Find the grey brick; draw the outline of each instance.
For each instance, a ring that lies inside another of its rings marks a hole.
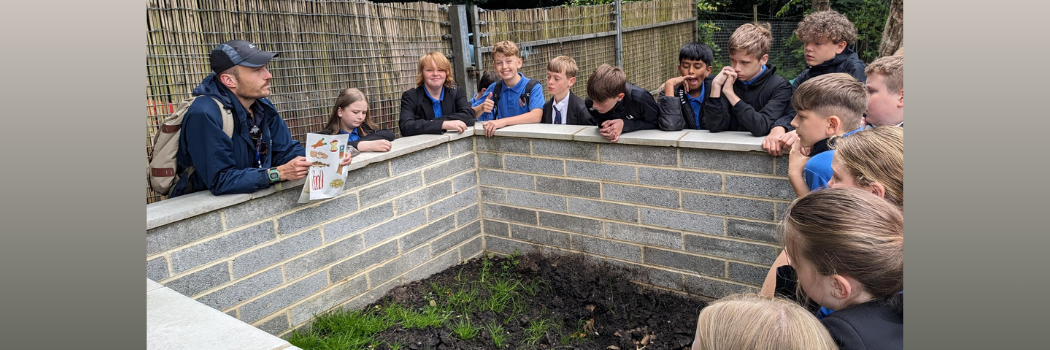
[[[341,260],[346,257],[361,251],[363,247],[361,235],[355,235],[340,241],[329,244],[318,250],[291,261],[285,264],[285,273],[289,279],[296,279],[305,275],[312,271],[317,270]]]
[[[449,249],[466,241],[481,235],[481,224],[477,221],[473,223],[454,231],[451,233],[435,240],[431,244],[431,249],[434,254],[439,254]]]
[[[659,246],[677,249],[682,249],[682,234],[678,232],[654,229],[645,227],[607,222],[605,224],[607,238],[640,243],[647,245]]]
[[[483,185],[489,185],[529,190],[535,190],[535,176],[498,171],[481,169],[483,170],[479,170],[480,183]]]
[[[250,323],[254,322],[262,318],[310,296],[327,287],[328,283],[326,274],[323,272],[319,272],[302,280],[248,303],[240,308],[241,320]]]
[[[454,159],[446,163],[424,170],[424,177],[427,184],[431,184],[468,170],[476,168],[475,159],[474,154],[467,154]]]
[[[641,249],[639,246],[592,237],[579,235],[572,235],[571,240],[571,249],[590,254],[594,254],[632,261],[641,261]]]
[[[595,236],[602,236],[602,221],[565,215],[543,212],[539,212],[539,225],[547,227],[555,228],[567,231]]]
[[[673,229],[716,235],[723,235],[725,231],[724,219],[705,215],[651,208],[640,207],[641,217],[641,223],[645,224]]]
[[[485,237],[485,247],[486,252],[492,252],[504,254],[511,254],[517,252],[521,254],[527,254],[536,252],[543,254],[549,254],[564,253],[559,250],[555,250],[549,247],[530,243],[526,243],[497,237]]]
[[[509,237],[509,224],[501,222],[489,220],[482,220],[484,229],[483,230],[484,235],[493,235],[505,237]]]
[[[332,287],[324,291],[304,302],[293,307],[289,310],[290,318],[292,324],[297,325],[310,320],[316,315],[327,311],[367,291],[368,286],[365,276],[363,275],[356,278],[339,283],[335,283]]]
[[[722,188],[722,178],[721,174],[682,170],[676,170],[642,167],[638,168],[639,183],[644,184],[684,189],[698,190],[712,192],[721,192]]]
[[[764,280],[769,269],[768,267],[761,267],[733,262],[729,262],[728,276],[727,277],[732,280],[759,286],[763,284]]]
[[[384,183],[360,190],[361,204],[362,207],[367,207],[376,203],[380,203],[423,186],[421,176],[419,172],[415,172]]]
[[[725,266],[723,261],[714,259],[696,256],[673,251],[666,250],[649,247],[643,247],[644,261],[647,264],[662,266],[693,272],[705,275],[720,277],[724,275]]]
[[[234,228],[242,226],[246,224],[266,219],[271,219],[279,214],[308,204],[301,204],[297,203],[299,197],[301,192],[293,189],[288,189],[275,194],[270,195],[255,199],[227,208],[223,210],[227,228]],[[300,187],[296,185],[296,189]]]
[[[159,253],[181,246],[215,235],[223,230],[219,212],[215,211],[200,215],[159,227],[153,229],[147,230],[147,255],[151,255]]]
[[[544,158],[534,158],[527,156],[506,155],[504,159],[506,169],[514,171],[553,175],[564,175],[564,161]]]
[[[685,275],[685,289],[687,293],[718,299],[726,296],[732,294],[750,292],[757,292],[756,288],[750,288],[746,286],[724,282],[712,279],[695,276]]]
[[[485,217],[529,224],[536,225],[537,223],[536,211],[485,203],[481,205]]]
[[[601,144],[599,149],[601,162],[630,163],[635,163],[668,166],[676,166],[678,163],[678,157],[677,148],[611,144]]]
[[[391,175],[395,176],[435,163],[449,159],[449,150],[447,144],[442,144],[426,149],[407,154],[391,160]]]
[[[431,260],[405,273],[403,283],[408,283],[423,279],[440,272],[450,267],[455,265],[460,261],[459,256],[459,252],[455,251],[450,251]]]
[[[272,222],[264,222],[257,225],[248,227],[221,237],[176,251],[171,255],[173,272],[177,274],[214,261],[232,256],[240,252],[276,238]]]
[[[461,260],[467,260],[479,254],[483,251],[483,238],[479,236],[464,244],[460,248],[460,252]]]
[[[789,200],[792,200],[797,197],[790,183],[787,179],[762,178],[747,176],[726,175],[726,192],[730,193],[750,196]]]
[[[232,309],[226,312],[225,313],[230,316],[234,318],[238,318],[237,314],[237,310],[236,309]]]
[[[474,204],[464,209],[459,211],[456,215],[456,223],[457,227],[461,227],[475,221],[479,218],[479,204]]]
[[[631,203],[672,208],[679,208],[680,203],[679,192],[671,190],[660,189],[644,187],[606,183],[602,185],[604,199],[608,200]]]
[[[569,158],[591,160],[597,160],[597,145],[592,143],[551,140],[537,139],[532,140],[533,154],[537,155],[554,157],[559,158]]]
[[[389,162],[381,162],[379,163],[373,163],[361,168],[350,171],[345,181],[344,189],[349,191],[361,188],[369,184],[390,178]]]
[[[484,202],[502,203],[506,203],[507,200],[506,195],[507,190],[502,188],[496,188],[492,187],[482,186],[481,189],[481,200]]]
[[[455,228],[455,220],[453,216],[448,216],[448,217],[431,223],[415,231],[405,235],[400,239],[401,249],[404,251],[410,250],[433,239],[442,234],[449,232]]]
[[[256,326],[257,328],[273,335],[277,336],[290,328],[287,314],[281,314]]]
[[[378,284],[393,280],[396,277],[406,272],[423,264],[430,259],[430,251],[428,247],[423,247],[404,254],[395,260],[375,268],[368,273],[369,279],[373,284]]]
[[[700,149],[689,149],[681,148],[682,167],[727,171],[766,174],[773,174],[773,158],[766,153],[751,151],[753,152],[728,151]]]
[[[774,243],[780,243],[781,238],[777,232],[777,227],[775,224],[763,223],[729,219],[727,229],[727,236]]]
[[[332,266],[328,271],[332,281],[340,281],[363,272],[368,268],[386,261],[391,260],[399,254],[398,245],[398,241],[392,241],[370,249],[337,264]]]
[[[450,153],[452,157],[458,156],[458,155],[466,153],[474,153],[474,142],[473,138],[465,138],[463,139],[456,140],[449,143]]]
[[[569,247],[570,242],[568,234],[527,226],[511,224],[511,238],[519,240],[533,242],[555,247]]]
[[[358,210],[358,199],[356,194],[350,193],[336,198],[327,200],[314,207],[309,207],[278,218],[278,233],[285,234],[297,232],[305,228],[333,218],[339,217]]]
[[[239,278],[263,269],[271,267],[280,262],[313,249],[322,245],[322,239],[320,230],[314,229],[295,236],[285,238],[278,242],[255,250],[239,256],[233,260],[233,274],[234,278]]]
[[[365,247],[370,247],[382,241],[399,235],[412,229],[425,224],[427,220],[425,210],[417,210],[417,211],[397,217],[390,221],[379,225],[362,233],[364,239]]]
[[[537,191],[577,197],[581,197],[600,198],[601,194],[600,186],[599,182],[546,177],[542,176],[537,176],[536,187]]]
[[[668,288],[674,290],[684,290],[684,281],[683,274],[675,272],[652,268],[643,268],[645,279],[643,282],[651,284],[659,287]]]
[[[394,216],[393,202],[388,202],[369,208],[345,218],[330,223],[323,226],[324,231],[325,241],[330,243],[338,240],[351,234],[357,233],[361,230],[367,227],[388,219]]]
[[[779,176],[788,177],[788,170],[789,158],[788,154],[783,156],[775,157],[775,174]]]
[[[464,191],[454,195],[454,196],[439,201],[433,204],[429,208],[429,218],[433,219],[442,217],[452,213],[470,205],[476,205],[478,202],[478,192],[477,188],[471,188],[470,190]]]
[[[708,195],[688,193],[682,193],[683,208],[687,210],[719,215],[733,216],[764,220],[773,220],[773,202],[738,198]]]
[[[503,169],[503,154],[485,153],[477,153],[478,164],[479,168],[498,169]]]
[[[529,207],[562,212],[566,212],[566,202],[565,197],[552,195],[512,190],[507,190],[507,203],[513,205]]]
[[[476,186],[478,182],[478,176],[476,170],[456,176],[453,180],[454,186],[454,191],[459,192],[469,189]]]
[[[227,262],[222,262],[212,266],[165,283],[165,286],[182,294],[188,296],[193,296],[207,290],[221,285],[231,280]]]
[[[383,297],[388,292],[394,288],[402,285],[396,281],[390,281],[390,282],[383,284],[377,286],[373,285],[373,289],[346,303],[341,308],[345,310],[359,310],[376,301]]]
[[[568,212],[572,214],[577,214],[594,217],[610,219],[631,222],[638,222],[638,209],[637,207],[620,204],[603,202],[574,198],[568,198],[569,204]]]
[[[195,299],[204,304],[221,311],[249,299],[262,294],[279,286],[283,283],[280,266],[273,268],[213,292]]]
[[[760,264],[771,265],[780,251],[772,247],[708,237],[685,234],[684,249],[687,251],[745,261]]]
[[[399,213],[404,213],[426,206],[452,194],[452,185],[451,181],[446,181],[435,184],[431,184],[419,190],[401,197],[395,200],[395,205]]]
[[[475,137],[477,150],[480,151],[504,153],[509,153],[530,154],[530,144],[528,139],[508,137],[501,137],[483,138]]]
[[[162,256],[147,261],[147,278],[157,281],[163,280],[169,276],[167,259]]]
[[[779,202],[775,203],[776,209],[776,221],[781,221],[784,219],[787,208],[789,207],[791,203]]]
[[[575,178],[604,180],[633,183],[637,183],[637,172],[635,166],[617,165],[589,162],[585,162],[566,160],[566,172],[567,176]]]

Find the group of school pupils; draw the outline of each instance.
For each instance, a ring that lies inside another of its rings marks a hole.
[[[506,40],[493,45],[493,70],[480,77],[477,91],[470,94],[454,84],[451,64],[441,53],[431,52],[419,58],[416,87],[402,93],[399,123],[402,136],[462,131],[481,121],[487,138],[504,126],[533,123],[599,126],[599,133],[613,143],[624,133],[648,129],[690,129],[720,131],[746,131],[763,138],[763,149],[775,156],[789,154],[788,179],[799,198],[788,207],[779,228],[784,248],[770,270],[759,294],[730,295],[711,304],[700,312],[693,349],[903,349],[903,50],[866,65],[848,46],[856,40],[856,29],[844,15],[832,10],[812,13],[800,22],[795,35],[803,41],[807,69],[790,81],[776,74],[776,67],[768,62],[772,36],[768,24],[745,24],[736,29],[728,41],[730,64],[712,76],[713,50],[695,41],[680,48],[677,77],[666,80],[657,98],[627,81],[623,69],[603,63],[587,78],[586,97],[582,99],[569,90],[577,82],[577,64],[571,57],[559,56],[547,63],[546,96],[544,86],[518,72],[523,63],[517,44]],[[368,117],[367,99],[359,89],[342,90],[324,132],[350,134],[350,144],[363,152],[389,150],[395,134],[387,130],[375,130]]]

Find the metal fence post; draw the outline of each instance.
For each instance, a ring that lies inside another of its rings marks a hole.
[[[615,65],[622,68],[623,62],[622,25],[622,19],[621,0],[616,0],[615,3],[616,20],[615,25],[616,29],[615,46]]]
[[[473,25],[473,31],[474,59],[474,66],[479,82],[485,71],[483,67],[480,40],[482,35],[479,30],[480,23],[479,22],[479,7],[476,5],[471,5],[471,21]],[[472,91],[478,91],[476,89]]]
[[[469,93],[477,90],[473,79],[469,79],[470,73],[467,71],[468,61],[472,54],[469,49],[468,34],[469,31],[465,5],[454,5],[449,8],[449,12],[453,58],[454,80]]]

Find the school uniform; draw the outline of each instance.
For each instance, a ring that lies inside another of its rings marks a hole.
[[[577,125],[596,125],[592,116],[587,110],[584,101],[570,91],[564,100],[556,102],[553,97],[543,105],[543,111],[541,123],[546,124]]]
[[[617,102],[615,106],[606,113],[600,113],[592,107],[593,103],[589,97],[585,99],[585,103],[596,124],[594,124],[599,126],[606,121],[616,119],[622,119],[624,123],[621,134],[638,130],[653,129],[658,129],[657,123],[659,116],[659,108],[653,97],[649,92],[630,83],[627,82],[625,96],[621,101]]]
[[[831,165],[835,150],[830,149],[827,143],[830,138],[826,138],[814,144],[810,152],[811,157],[806,163],[804,167],[803,177],[807,185],[811,191],[826,187],[828,181],[833,177],[833,172]],[[844,134],[842,137],[846,137],[864,129],[862,127]]]
[[[733,106],[721,91],[719,97],[710,97],[711,91],[706,92],[708,96],[704,102],[703,112],[704,124],[711,132],[732,131],[749,131],[754,136],[766,136],[774,126],[783,126],[777,123],[786,120],[789,124],[795,113],[791,102],[793,90],[789,82],[775,73],[776,67],[771,64],[766,64],[758,75],[749,81],[736,80],[733,85],[733,90],[740,100]]]
[[[903,349],[903,292],[886,299],[872,300],[864,303],[837,310],[821,319],[821,323],[827,328],[840,350],[890,350]]]
[[[701,86],[701,92],[699,97],[694,98],[690,94],[686,93],[683,86],[677,86],[674,90],[674,96],[666,96],[663,90],[660,91],[658,98],[658,103],[661,116],[667,119],[683,119],[685,124],[685,128],[699,130],[707,130],[704,124],[703,115],[703,103],[705,99],[710,93],[713,76],[709,76],[702,81]]]
[[[490,120],[516,116],[527,113],[535,109],[542,109],[545,100],[542,84],[535,84],[530,92],[530,96],[528,101],[522,101],[522,96],[525,92],[525,88],[531,80],[519,72],[520,81],[512,87],[507,87],[504,80],[497,81],[488,87],[486,91],[491,92],[495,91],[496,86],[501,84],[502,88],[494,104],[492,112],[486,112],[477,117],[477,121],[486,121]]]
[[[425,86],[409,89],[402,94],[399,121],[399,125],[402,136],[410,136],[422,134],[441,134],[446,131],[442,128],[443,121],[461,120],[468,126],[473,126],[475,122],[475,115],[466,97],[464,90],[459,87],[443,87],[441,96],[436,100],[427,94]]]

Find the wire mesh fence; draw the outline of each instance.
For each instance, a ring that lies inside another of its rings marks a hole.
[[[794,79],[806,66],[804,59],[793,51],[801,49],[802,43],[792,39],[794,32],[802,18],[796,17],[785,18],[764,16],[759,15],[757,21],[770,23],[773,40],[769,55],[769,62],[777,67],[777,74],[789,80]],[[713,43],[712,48],[714,52],[713,70],[716,74],[723,66],[729,64],[729,54],[727,48],[729,38],[738,27],[746,23],[754,23],[754,15],[749,13],[733,13],[700,11],[698,22],[701,29],[700,37],[709,36],[709,38],[702,38],[701,42]]]
[[[378,4],[360,0],[304,1],[270,0],[150,0],[147,7],[147,155],[160,121],[210,73],[208,54],[215,45],[233,39],[243,39],[254,43],[262,49],[279,53],[268,67],[273,76],[270,97],[296,139],[305,143],[305,133],[320,131],[331,112],[332,105],[342,89],[353,87],[361,89],[368,96],[371,117],[378,126],[398,133],[397,122],[401,92],[415,86],[416,63],[422,54],[433,51],[450,54],[452,44],[442,36],[450,33],[447,23],[448,15],[439,5],[424,2],[389,4]],[[147,187],[147,204],[164,199]]]

